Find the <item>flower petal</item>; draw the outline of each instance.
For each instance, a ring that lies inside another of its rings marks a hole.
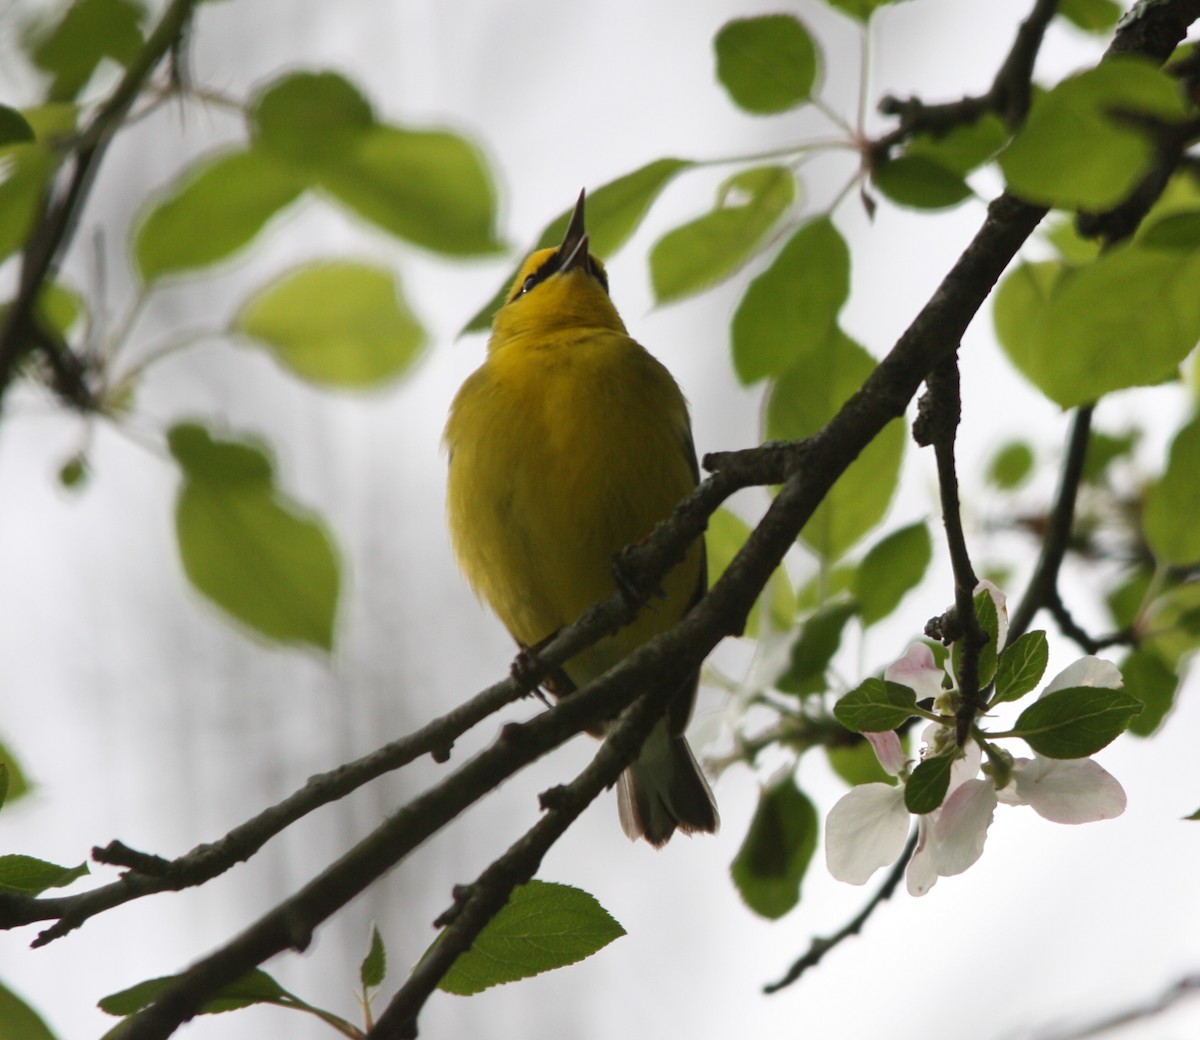
[[[1038,756],[1033,759],[1016,759],[1012,772],[1013,780],[1000,796],[1013,804],[1028,804],[1042,817],[1057,823],[1078,824],[1114,818],[1122,814],[1127,804],[1127,797],[1120,783],[1102,767],[1091,759],[1053,760]]]
[[[990,782],[980,779],[970,779],[959,786],[947,799],[932,824],[935,846],[934,855],[937,871],[940,876],[951,876],[964,872],[980,858],[997,802],[996,793]]]
[[[923,643],[913,643],[902,657],[887,668],[884,673],[885,680],[907,686],[916,692],[918,699],[931,698],[936,699],[942,692],[943,670],[937,667],[930,647]]]
[[[997,613],[997,652],[1003,650],[1006,644],[1009,624],[1006,603],[1006,595],[993,583],[985,579],[978,582],[974,590],[974,595],[986,590],[992,599]]]
[[[904,787],[878,783],[868,783],[853,788],[834,805],[826,817],[825,836],[827,867],[834,878],[853,884],[864,884],[877,869],[895,861],[903,850],[909,827],[909,815],[904,803]]]
[[[1041,696],[1063,689],[1082,686],[1118,689],[1123,685],[1123,679],[1117,666],[1110,662],[1094,656],[1085,656],[1063,669],[1046,687]]]
[[[906,870],[906,886],[909,894],[915,897],[923,896],[936,884],[938,874],[934,858],[934,846],[928,814],[919,818],[919,834],[917,846]]]
[[[898,733],[894,731],[884,731],[882,732],[870,732],[863,734],[873,747],[880,765],[890,775],[899,777],[907,761]]]

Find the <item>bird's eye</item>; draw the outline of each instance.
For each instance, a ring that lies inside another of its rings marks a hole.
[[[538,279],[536,274],[531,274],[524,281],[521,288],[521,294],[529,292],[537,283]]]

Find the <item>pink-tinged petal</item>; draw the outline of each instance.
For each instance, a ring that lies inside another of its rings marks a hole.
[[[987,580],[980,580],[974,590],[974,596],[983,591],[987,591],[991,597],[996,608],[998,623],[997,651],[1001,650],[1005,647],[1006,643],[1009,624],[1006,603],[1006,596],[995,584]]]
[[[865,883],[876,870],[895,861],[901,855],[909,827],[909,814],[905,806],[903,788],[881,783],[868,783],[853,788],[834,805],[826,817],[825,836],[827,866],[832,876],[841,881],[860,885]]]
[[[929,816],[921,816],[918,824],[919,830],[918,843],[906,871],[906,886],[909,894],[915,897],[923,896],[937,883],[938,874],[934,858],[934,847]]]
[[[1037,756],[1033,760],[1019,759],[1013,764],[1013,780],[1005,791],[1015,788],[1015,803],[1029,805],[1046,820],[1065,824],[1079,824],[1114,818],[1121,815],[1126,808],[1127,797],[1120,783],[1102,767],[1091,759],[1069,760],[1053,760]]]
[[[885,669],[884,676],[885,680],[907,686],[916,692],[918,700],[926,698],[937,698],[942,692],[942,681],[945,673],[936,666],[932,652],[929,646],[923,643],[914,643],[909,647],[904,656]]]
[[[935,863],[939,876],[952,876],[963,872],[976,862],[981,855],[997,802],[996,792],[989,782],[979,779],[973,779],[965,782],[947,798],[932,825],[935,848]]]
[[[1118,689],[1123,685],[1123,679],[1117,666],[1110,662],[1094,656],[1086,656],[1074,662],[1058,674],[1046,687],[1041,696],[1063,689],[1078,687],[1095,687]]]
[[[869,732],[864,735],[871,744],[882,767],[889,775],[899,777],[907,761],[899,736],[894,730],[875,733]]]

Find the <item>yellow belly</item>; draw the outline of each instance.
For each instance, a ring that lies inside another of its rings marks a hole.
[[[685,403],[670,373],[629,337],[616,332],[583,329],[548,342],[515,340],[497,349],[461,389],[452,407],[445,438],[451,454],[447,507],[452,540],[464,573],[518,641],[533,646],[613,592],[612,557],[624,547],[645,537],[695,485],[694,464]],[[569,662],[567,672],[578,685],[588,681],[683,615],[702,582],[703,547],[698,543],[664,581],[665,599],[653,599],[633,625]]]

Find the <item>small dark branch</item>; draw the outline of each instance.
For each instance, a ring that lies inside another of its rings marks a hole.
[[[1149,58],[1161,64],[1168,59],[1185,36],[1191,24],[1200,18],[1200,0],[1141,0],[1123,17],[1104,57],[1107,58],[1121,54],[1138,54]]]
[[[1044,1031],[1038,1034],[1041,1040],[1087,1040],[1161,1015],[1183,1000],[1200,994],[1200,974],[1193,974],[1182,978],[1175,982],[1157,998],[1145,1004],[1128,1009],[1067,1032]]]
[[[813,938],[808,950],[793,964],[781,979],[764,987],[764,992],[770,994],[785,988],[797,981],[806,971],[818,965],[825,955],[851,936],[859,934],[876,909],[893,895],[916,848],[919,831],[914,828],[900,857],[896,862],[882,885],[858,914],[833,936]]]
[[[528,692],[538,678],[537,673],[524,685],[507,678],[413,733],[334,770],[313,777],[292,795],[230,831],[221,839],[200,846],[173,860],[134,850],[118,841],[92,851],[97,862],[128,868],[118,881],[78,895],[35,898],[0,894],[0,928],[11,928],[43,920],[56,920],[56,924],[39,935],[33,944],[38,947],[65,935],[99,913],[141,897],[202,884],[253,856],[265,843],[311,811],[343,797],[386,772],[393,771],[427,753],[444,762],[454,741],[477,723]]]
[[[1058,0],[1036,0],[1031,12],[1019,28],[1010,49],[987,93],[938,104],[926,104],[917,98],[900,98],[885,94],[878,107],[881,114],[898,118],[900,125],[870,145],[870,162],[872,166],[887,160],[892,150],[918,133],[929,133],[936,137],[943,135],[956,127],[975,123],[986,114],[994,112],[1002,117],[1011,129],[1023,122],[1030,105],[1033,68],[1043,40],[1045,31],[1058,6]]]
[[[23,355],[34,348],[45,352],[45,334],[34,308],[43,286],[53,276],[63,252],[69,246],[106,149],[156,66],[174,47],[184,31],[196,0],[172,0],[107,101],[102,105],[74,143],[72,167],[62,190],[49,190],[43,203],[43,212],[23,252],[19,285],[0,336],[0,402],[13,378]],[[47,356],[57,376],[69,375],[66,398],[75,405],[91,397],[86,385],[75,380],[81,373],[63,359]],[[63,391],[59,381],[55,388]]]
[[[961,419],[960,376],[956,357],[949,357],[930,373],[927,392],[922,398],[913,432],[918,445],[934,447],[943,519],[955,582],[955,625],[963,646],[959,679],[961,701],[956,712],[956,738],[960,747],[965,744],[975,718],[987,706],[979,682],[979,655],[988,638],[977,617],[974,606],[974,592],[978,582],[970,557],[962,524],[955,456],[956,433]]]
[[[1093,637],[1076,622],[1062,601],[1059,591],[1055,587],[1050,601],[1045,606],[1065,636],[1072,640],[1087,654],[1095,654],[1109,647],[1116,646],[1136,646],[1138,641],[1137,633],[1131,628],[1122,629],[1100,637]]]
[[[488,922],[506,905],[514,888],[532,879],[547,851],[600,793],[612,785],[633,758],[665,707],[665,696],[672,688],[667,684],[631,705],[587,767],[570,783],[543,795],[544,817],[484,871],[472,885],[457,888],[454,906],[435,923],[446,927],[437,944],[416,966],[367,1035],[374,1040],[417,1037],[417,1016],[457,957],[468,949]]]
[[[1048,517],[1041,551],[1027,590],[1011,616],[1008,636],[1010,643],[1026,632],[1038,610],[1053,603],[1058,596],[1057,587],[1058,577],[1070,540],[1078,491],[1081,482],[1089,439],[1094,405],[1079,408],[1073,420],[1055,502]]]

